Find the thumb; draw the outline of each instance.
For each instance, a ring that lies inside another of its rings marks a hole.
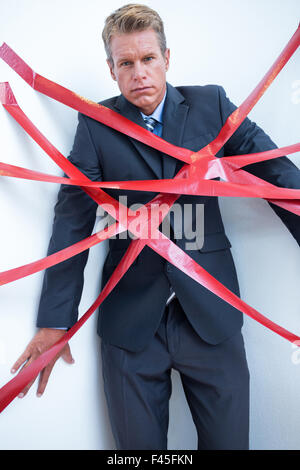
[[[67,362],[69,364],[73,364],[75,361],[73,357],[72,356],[71,351],[69,345],[67,345],[66,349],[64,351],[61,356],[65,362]]]

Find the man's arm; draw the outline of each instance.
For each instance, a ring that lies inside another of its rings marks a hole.
[[[83,286],[83,273],[88,257],[89,249],[48,269],[45,272],[38,311],[37,322],[37,327],[62,327],[69,328],[76,322],[78,315],[78,306],[80,302]],[[61,185],[54,211],[54,218],[51,237],[47,254],[49,255],[75,243],[89,236],[92,232],[96,217],[97,203],[80,188],[76,186]],[[75,165],[89,178],[94,181],[101,180],[101,171],[98,156],[91,137],[85,116],[79,114],[79,121],[72,150],[69,159]]]
[[[225,155],[234,155],[260,152],[276,148],[278,147],[263,130],[253,122],[246,118],[225,145]],[[300,189],[300,171],[286,156],[274,159],[249,165],[242,169],[256,176],[277,186],[295,189]],[[269,203],[272,208],[280,218],[300,245],[300,225],[298,216],[290,212],[271,203]],[[227,97],[223,88],[219,86],[219,92],[220,108],[223,124],[224,124],[227,118],[236,108],[236,107]]]
[[[12,372],[16,372],[21,366],[25,367],[51,346],[66,332],[58,328],[69,328],[76,322],[78,314],[78,307],[81,297],[83,286],[83,273],[88,257],[88,250],[45,270],[37,318],[37,327],[40,328],[25,350],[12,367]],[[97,203],[93,200],[79,187],[66,185],[61,185],[54,211],[54,218],[51,237],[48,249],[47,255],[54,253],[89,236],[93,229],[96,217]],[[94,181],[101,179],[101,171],[97,152],[94,146],[89,130],[86,117],[80,114],[72,151],[68,159],[87,176]],[[44,391],[54,364],[61,355],[68,364],[74,362],[68,343],[56,358],[41,371],[37,393],[39,397]],[[33,382],[31,382],[22,392],[20,396],[25,396]]]

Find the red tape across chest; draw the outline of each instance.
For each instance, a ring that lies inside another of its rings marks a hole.
[[[96,103],[86,100],[75,93],[37,74],[7,45],[3,44],[0,49],[0,57],[9,65],[34,89],[78,111],[185,163],[173,180],[134,181],[126,182],[92,182],[48,141],[27,117],[19,107],[8,83],[0,83],[0,99],[2,104],[13,117],[70,178],[65,178],[49,175],[0,162],[0,175],[50,182],[78,185],[98,204],[105,208],[118,221],[109,227],[67,248],[35,262],[0,273],[0,286],[54,265],[77,254],[118,233],[129,229],[137,238],[131,242],[125,254],[94,303],[62,338],[0,389],[0,412],[4,409],[43,368],[49,363],[95,311],[127,271],[146,244],[179,269],[231,305],[289,341],[293,342],[298,341],[299,337],[276,324],[245,303],[206,271],[169,239],[158,231],[158,227],[174,203],[181,194],[240,197],[259,197],[299,215],[300,211],[299,190],[279,188],[243,170],[243,166],[300,151],[300,144],[250,155],[242,155],[217,159],[215,155],[233,134],[300,44],[300,27],[295,33],[274,64],[249,96],[228,118],[216,139],[196,153],[173,145],[154,135],[119,114]],[[101,187],[161,192],[157,196],[144,206],[145,212],[141,228],[137,231],[134,221],[141,216],[124,206],[103,191]],[[149,237],[149,219],[157,211],[159,215],[155,227],[151,226],[151,237]],[[226,181],[209,181],[219,176]]]

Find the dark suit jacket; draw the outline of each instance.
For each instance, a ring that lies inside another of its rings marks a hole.
[[[187,276],[146,246],[129,270],[100,307],[98,326],[98,332],[106,342],[133,351],[142,350],[154,335],[163,313],[171,284],[190,322],[198,334],[209,343],[216,344],[231,336],[241,328],[243,321],[242,313],[238,311]],[[142,180],[158,178],[172,178],[183,164],[165,154],[164,159],[159,152],[80,113],[74,144],[69,159],[92,180]],[[214,85],[182,87],[175,88],[168,84],[163,119],[163,138],[171,143],[197,151],[215,138],[228,117],[236,107],[227,98],[222,87]],[[38,327],[69,327],[76,323],[84,279],[83,274],[88,255],[86,251],[45,271],[37,322]],[[194,260],[232,291],[239,296],[239,290],[236,272],[230,249],[231,245],[224,231],[217,197],[183,196],[178,199],[178,204],[192,204],[195,213],[196,204],[204,204],[205,232],[204,245],[197,250],[185,250],[185,238],[176,241]],[[97,204],[78,187],[62,185],[59,191],[48,255],[91,235],[94,226]],[[269,137],[254,123],[247,118],[216,156],[252,153],[271,149],[276,147]],[[300,188],[299,170],[285,157],[247,166],[247,170],[278,186],[293,188]],[[105,284],[122,257],[131,240],[117,238],[109,241],[110,250],[103,267],[102,286]],[[121,95],[101,103],[140,125],[146,127],[138,110]],[[113,197],[127,196],[128,206],[138,202],[144,204],[153,198],[155,194],[138,191],[106,190]],[[297,216],[276,206],[272,206],[296,239],[300,241],[300,230]]]

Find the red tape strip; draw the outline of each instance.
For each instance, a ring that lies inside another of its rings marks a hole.
[[[58,183],[76,186],[99,188],[108,188],[134,190],[172,194],[180,194],[209,196],[236,197],[271,198],[278,199],[300,199],[300,190],[285,188],[279,188],[272,185],[268,186],[244,185],[228,182],[204,180],[198,180],[197,173],[192,177],[186,178],[183,180],[172,179],[154,180],[138,180],[122,181],[104,182],[100,181],[87,183],[82,180],[75,180],[71,178],[58,177],[11,165],[0,162],[0,175],[21,178],[29,180]]]

